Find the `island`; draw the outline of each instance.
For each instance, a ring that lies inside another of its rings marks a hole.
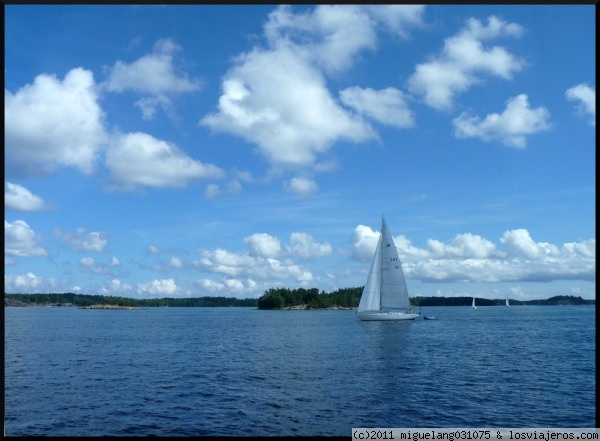
[[[96,305],[84,306],[80,306],[79,309],[109,309],[113,310],[116,309],[120,309],[133,310],[140,309],[139,307],[131,306],[125,306],[109,304],[94,304]]]

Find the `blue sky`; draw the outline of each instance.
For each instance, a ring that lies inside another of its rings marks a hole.
[[[393,235],[405,270],[410,295],[530,299],[569,294],[595,298],[595,5],[259,6],[208,6],[6,5],[5,18],[5,292],[71,292],[143,298],[217,296],[258,297],[270,287],[315,287],[326,291],[364,285],[384,215]]]

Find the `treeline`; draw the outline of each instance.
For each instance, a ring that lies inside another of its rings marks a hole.
[[[258,303],[258,299],[240,299],[232,297],[212,297],[208,296],[193,298],[180,298],[134,299],[130,298],[113,296],[91,295],[68,293],[53,293],[51,294],[5,294],[5,306],[51,305],[54,306],[80,306],[103,305],[111,305],[135,307],[256,307]]]
[[[112,305],[131,307],[257,307],[261,309],[280,309],[296,307],[306,307],[306,309],[321,309],[338,307],[347,308],[357,308],[364,287],[341,288],[331,293],[320,292],[317,288],[304,289],[274,288],[269,289],[258,299],[251,298],[241,299],[233,297],[214,297],[142,299],[137,299],[114,296],[90,295],[69,293],[33,294],[5,294],[4,301],[5,306],[29,306],[38,305],[71,306]],[[471,306],[473,297],[456,297],[418,296],[410,299],[412,306]],[[580,297],[562,295],[545,299],[524,301],[510,300],[511,306],[534,305],[594,305],[596,300],[585,300]],[[505,305],[505,299],[488,299],[475,297],[477,306],[501,306]]]
[[[282,288],[272,288],[266,291],[258,300],[258,309],[281,309],[301,306],[305,305],[306,309],[321,309],[337,307],[348,308],[357,308],[362,292],[363,287],[355,287],[353,288],[342,288],[330,293],[321,292],[316,288],[305,289],[303,288],[294,289]]]
[[[585,300],[578,296],[556,296],[546,299],[522,301],[509,299],[510,306],[539,305],[594,305],[596,300]],[[410,299],[413,306],[471,306],[473,297],[441,297],[419,296]],[[475,297],[477,306],[505,306],[506,299],[488,299]]]

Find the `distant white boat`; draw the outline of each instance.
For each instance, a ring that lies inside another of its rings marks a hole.
[[[477,309],[475,299],[475,297],[473,297],[472,302],[472,307],[473,309]]]
[[[382,225],[381,232],[370,270],[360,301],[357,311],[357,317],[364,321],[401,320],[412,320],[418,318],[421,312],[411,307],[404,274],[394,241],[385,221],[382,215]]]
[[[510,307],[509,300],[508,298],[507,298],[505,303],[507,307]]]

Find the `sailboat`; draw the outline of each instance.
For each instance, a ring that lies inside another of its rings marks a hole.
[[[473,297],[472,303],[472,307],[473,309],[477,309],[475,302],[475,297]]]
[[[507,298],[505,303],[507,307],[510,307],[509,300],[508,298]]]
[[[404,274],[394,241],[383,216],[381,232],[370,270],[357,311],[357,317],[361,320],[367,321],[384,320],[410,320],[418,318],[421,312],[411,307]]]

